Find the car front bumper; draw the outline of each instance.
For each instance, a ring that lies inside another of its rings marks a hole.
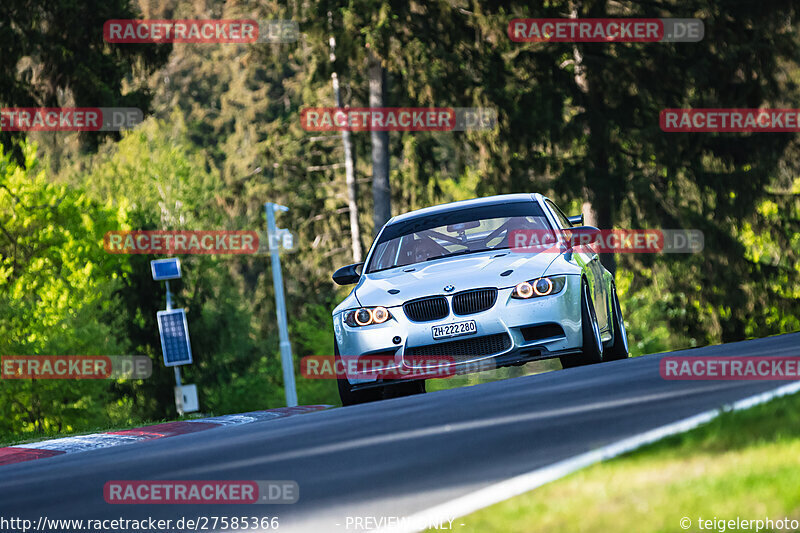
[[[346,311],[334,315],[334,335],[343,359],[365,356],[381,356],[398,369],[413,368],[417,376],[422,368],[433,377],[441,377],[443,373],[461,374],[573,353],[582,347],[580,300],[580,276],[567,274],[565,287],[557,294],[523,300],[511,298],[512,288],[499,289],[496,303],[489,310],[467,315],[454,315],[452,308],[452,295],[447,295],[450,312],[447,317],[436,321],[414,322],[407,318],[401,306],[389,307],[392,317],[384,324],[353,328],[343,322]],[[431,327],[466,321],[476,320],[477,333],[440,340],[433,339]],[[381,380],[373,375],[352,372],[353,368],[345,366],[345,372],[351,384],[373,384]],[[437,360],[425,359],[425,354],[436,353]],[[489,353],[479,351],[482,346],[489,348]]]

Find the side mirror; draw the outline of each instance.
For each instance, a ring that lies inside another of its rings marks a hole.
[[[583,213],[578,215],[574,215],[574,216],[567,217],[568,221],[574,226],[583,226],[584,224],[584,217]]]
[[[578,226],[564,231],[563,233],[567,242],[567,246],[571,248],[579,246],[583,246],[595,243],[600,235],[601,231],[597,228],[592,226]]]
[[[363,262],[345,266],[340,268],[334,272],[332,278],[335,283],[339,285],[348,285],[357,283],[360,279],[364,264]]]

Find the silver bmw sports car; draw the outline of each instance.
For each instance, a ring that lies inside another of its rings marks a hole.
[[[628,357],[627,337],[612,275],[601,264],[588,239],[576,246],[569,236],[576,231],[593,237],[599,230],[583,224],[583,216],[567,217],[548,199],[539,194],[513,194],[456,202],[418,210],[392,218],[381,230],[363,262],[343,267],[334,272],[333,280],[340,285],[357,285],[333,312],[334,350],[340,396],[344,405],[424,392],[425,378],[464,373],[559,357],[564,368]],[[376,373],[374,361],[382,361]]]

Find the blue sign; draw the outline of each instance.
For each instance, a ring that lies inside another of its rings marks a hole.
[[[192,363],[192,356],[186,317],[183,309],[175,309],[177,310],[157,311],[157,318],[161,341],[164,362],[165,366],[174,366]]]
[[[181,278],[180,265],[180,260],[176,258],[169,258],[167,259],[151,260],[151,270],[154,281],[162,281]]]

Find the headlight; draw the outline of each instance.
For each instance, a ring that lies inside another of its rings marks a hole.
[[[543,277],[528,281],[522,282],[515,286],[511,296],[512,298],[521,299],[526,299],[550,295],[558,293],[564,288],[566,281],[566,277],[561,276],[557,277]]]
[[[357,327],[383,323],[393,317],[385,307],[379,306],[372,308],[361,308],[354,310],[348,311],[345,316],[344,320],[346,324],[352,327]]]

